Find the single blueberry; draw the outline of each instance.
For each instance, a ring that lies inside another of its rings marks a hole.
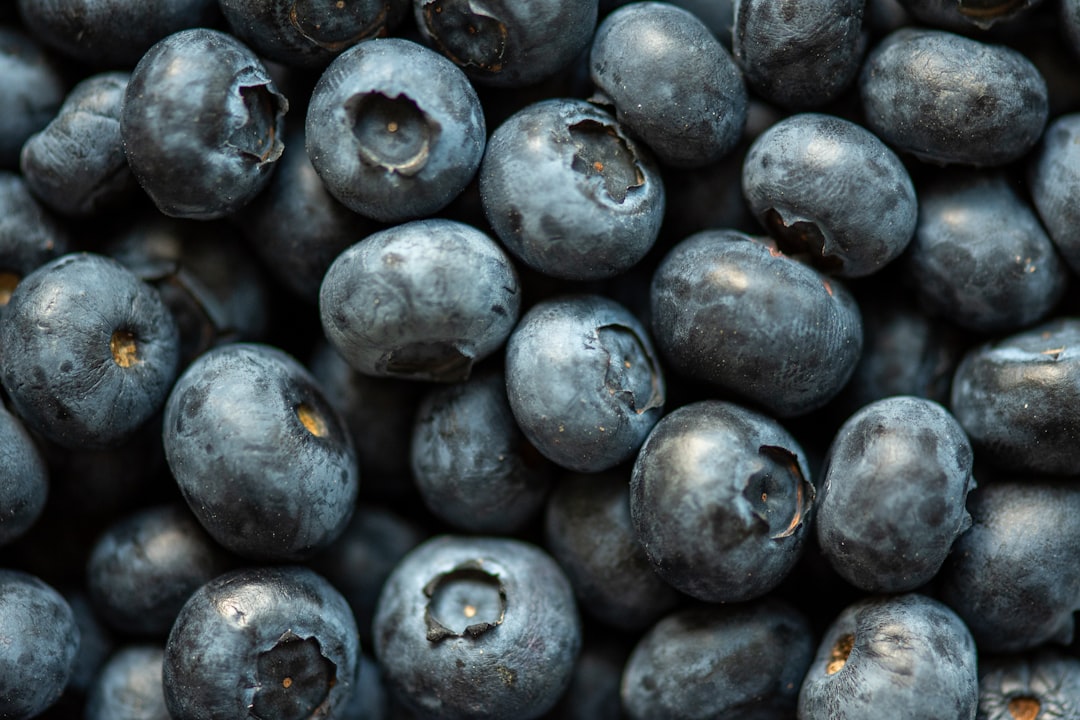
[[[16,27],[0,26],[0,75],[6,79],[0,86],[0,104],[5,110],[0,116],[0,169],[17,169],[19,162],[19,154],[24,143],[30,136],[44,128],[53,119],[61,104],[67,89],[59,66],[31,37]]]
[[[85,720],[172,720],[165,703],[162,679],[164,650],[162,646],[147,644],[137,644],[123,647],[116,651],[103,666],[88,693]]]
[[[49,210],[36,200],[23,176],[0,169],[0,315],[10,301],[12,292],[25,275],[54,258],[69,252],[70,242],[68,230]]]
[[[1080,189],[1080,113],[1069,113],[1056,118],[1046,129],[1040,145],[1032,155],[1030,161],[1030,189],[1031,199],[1047,232],[1064,259],[1074,272],[1080,271],[1080,211],[1071,200]]]
[[[18,418],[0,404],[0,547],[25,534],[37,521],[43,512],[49,491],[49,475],[45,460],[37,444]]]

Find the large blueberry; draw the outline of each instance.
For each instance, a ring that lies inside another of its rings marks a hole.
[[[265,345],[240,343],[224,345],[201,355],[176,382],[166,404],[163,425],[164,448],[169,467],[192,511],[214,539],[236,553],[251,557],[280,560],[300,559],[331,542],[344,530],[352,513],[358,489],[357,464],[353,446],[340,418],[308,371],[284,351]]]
[[[1047,232],[1062,255],[1074,272],[1080,271],[1080,208],[1073,200],[1080,191],[1080,112],[1058,117],[1047,127],[1040,144],[1030,161],[1030,191],[1032,201]],[[1080,3],[1075,4],[1080,15]]]
[[[508,538],[440,536],[417,547],[398,564],[383,588],[374,620],[375,652],[390,689],[421,718],[432,720],[533,720],[549,710],[568,685],[581,644],[581,627],[571,587],[556,562],[532,544]]]
[[[0,547],[22,535],[36,522],[43,512],[49,489],[49,479],[47,467],[41,451],[20,420],[0,404]]]
[[[392,38],[357,45],[334,60],[325,70],[312,93],[306,120],[306,147],[312,164],[331,195],[357,213],[384,222],[398,222],[426,217],[440,210],[464,190],[479,166],[485,147],[486,124],[479,98],[465,74],[440,54],[409,40]]]

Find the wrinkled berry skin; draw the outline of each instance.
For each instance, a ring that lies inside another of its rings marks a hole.
[[[615,107],[616,118],[651,149],[662,163],[680,167],[700,167],[716,161],[731,151],[740,138],[746,119],[748,96],[743,76],[725,47],[695,15],[671,4],[655,2],[635,2],[614,11],[598,26],[590,54],[590,74],[598,89]]]
[[[479,98],[463,72],[436,52],[406,39],[391,38],[361,43],[338,57],[324,72],[313,90],[306,117],[306,147],[312,164],[328,190],[339,201],[357,213],[382,222],[402,222],[432,215],[458,196],[475,174],[484,153],[486,126]]]
[[[523,317],[507,342],[505,365],[507,393],[513,415],[529,442],[543,455],[564,468],[579,472],[600,472],[631,458],[662,414],[665,389],[663,376],[652,343],[641,323],[627,309],[609,298],[597,295],[572,295],[553,298],[534,305]]]
[[[536,270],[555,277],[572,280],[600,279],[620,274],[642,259],[657,239],[665,209],[665,191],[659,171],[649,151],[632,139],[610,114],[583,100],[555,99],[533,103],[501,124],[492,134],[480,169],[479,184],[485,216],[503,244],[518,258]]]
[[[283,149],[284,117],[289,102],[277,90],[262,63],[253,52],[230,35],[205,27],[178,32],[158,42],[138,61],[127,87],[121,113],[121,132],[127,160],[138,182],[162,212],[173,217],[208,219],[226,217],[245,205],[264,188]]]
[[[895,396],[867,405],[846,421],[837,433],[829,452],[818,495],[815,527],[820,548],[835,570],[850,583],[869,592],[895,593],[913,590],[929,581],[939,570],[955,541],[972,523],[964,503],[974,483],[972,476],[973,450],[959,423],[939,404],[922,398]]]
[[[570,584],[554,560],[534,545],[508,538],[439,536],[417,547],[398,564],[383,588],[374,620],[375,652],[389,688],[420,718],[431,720],[494,720],[501,718],[532,720],[547,711],[567,688],[581,644],[581,627]]]
[[[474,364],[495,352],[505,342],[519,317],[521,298],[517,273],[509,257],[494,240],[470,225],[446,219],[425,219],[397,225],[373,234],[341,253],[328,270],[320,288],[319,310],[325,336],[355,370],[368,375],[443,382],[466,380]]]
[[[987,657],[980,661],[980,694],[977,720],[1038,720],[1042,718],[1068,718],[1080,716],[1080,661],[1055,649],[1042,648],[1027,654]]]
[[[1080,472],[1080,455],[1075,440],[1080,436],[1080,319],[1058,318],[1023,332],[977,346],[967,352],[957,368],[953,379],[950,408],[968,435],[979,457],[1005,470],[1036,473],[1073,474]]]
[[[899,256],[908,245],[915,231],[919,205],[912,180],[898,157],[882,141],[861,126],[841,118],[815,113],[803,113],[780,120],[756,138],[748,151],[742,169],[742,190],[753,214],[786,254],[801,256],[823,272],[844,277],[860,277],[874,273]],[[857,192],[838,192],[838,188],[858,188]]]
[[[978,690],[975,643],[965,624],[950,608],[924,595],[912,594],[865,598],[844,609],[827,630],[799,691],[798,720],[860,720],[867,717],[886,716],[893,720],[973,720],[977,714]]]
[[[737,717],[758,720],[789,720],[793,717],[800,683],[814,656],[813,633],[806,617],[792,606],[769,597],[748,605],[708,606],[679,611],[664,618],[641,637],[625,665],[621,686],[621,700],[631,720],[697,720],[701,718]]]
[[[651,288],[652,327],[659,348],[675,369],[757,403],[778,417],[792,417],[822,407],[839,392],[852,374],[862,349],[862,325],[858,306],[847,289],[808,266],[779,252],[773,242],[749,236],[733,230],[706,230],[684,239],[670,251],[654,272]]]
[[[1073,272],[1080,272],[1080,208],[1073,200],[1080,191],[1080,113],[1058,117],[1047,127],[1040,144],[1031,159],[1029,184],[1032,201],[1047,232]],[[1080,3],[1075,4],[1080,14]]]
[[[1046,83],[1035,66],[1018,51],[938,30],[905,28],[888,35],[868,54],[858,83],[867,127],[889,144],[928,163],[1000,166],[1024,156],[1038,141],[1048,116],[1048,93]]]
[[[940,597],[966,622],[982,653],[1005,653],[1025,651],[1045,643],[1070,644],[1074,635],[1074,612],[1080,609],[1080,572],[1075,561],[1075,549],[1080,541],[1080,489],[1066,481],[1040,480],[1026,477],[1018,479],[1002,479],[986,484],[973,492],[968,505],[974,522],[970,530],[960,538],[940,574]]]
[[[23,535],[37,521],[44,509],[49,489],[49,475],[42,453],[19,419],[0,404],[0,547]]]
[[[735,4],[734,25],[732,29],[732,52],[750,88],[761,97],[787,109],[807,109],[824,105],[839,96],[854,80],[859,70],[863,52],[862,21],[866,0],[817,0],[797,2],[777,2],[773,0],[739,0]]]
[[[164,655],[163,647],[149,644],[128,645],[115,652],[102,667],[87,694],[86,715],[84,720],[171,720],[165,704],[162,682],[162,671]]]
[[[630,486],[631,515],[638,539],[657,572],[669,583],[690,596],[709,602],[740,602],[760,597],[778,585],[797,563],[809,533],[815,494],[804,453],[793,437],[772,418],[737,405],[717,400],[703,400],[682,407],[663,417],[647,438],[634,463]]]
[[[340,718],[356,686],[360,652],[356,623],[346,600],[325,579],[303,566],[267,566],[233,571],[217,577],[197,590],[186,602],[171,631],[165,647],[163,683],[167,708],[174,720],[202,720],[206,718],[274,718],[278,720],[307,720],[311,718]]]

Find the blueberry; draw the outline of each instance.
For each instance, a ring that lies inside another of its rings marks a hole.
[[[1047,232],[1064,259],[1075,273],[1080,267],[1080,214],[1071,199],[1080,187],[1080,112],[1057,117],[1046,129],[1041,144],[1032,155],[1030,163],[1030,191],[1032,201]]]
[[[357,45],[334,60],[325,70],[313,91],[306,119],[306,147],[311,162],[330,194],[357,213],[384,222],[399,222],[426,217],[440,210],[464,190],[479,166],[485,145],[486,124],[479,99],[465,74],[440,54],[409,40],[391,38]]]
[[[924,595],[910,594],[865,598],[847,607],[828,628],[799,690],[798,717],[802,720],[850,720],[882,715],[895,720],[975,720],[978,692],[975,643],[963,621],[948,607]]]
[[[1080,660],[1049,648],[1044,648],[1025,655],[1014,655],[984,658],[980,663],[980,688],[978,720],[1037,720],[1041,718],[1068,717],[1080,714]]]
[[[163,435],[165,454],[172,473],[195,516],[217,542],[236,553],[258,559],[295,560],[307,557],[339,536],[351,517],[358,489],[358,473],[354,449],[342,421],[308,371],[285,352],[268,345],[237,343],[214,348],[193,362],[175,383],[165,406]]]
[[[897,156],[873,134],[853,122],[818,113],[803,113],[779,121],[755,139],[746,156],[742,172],[742,189],[751,210],[785,253],[803,256],[821,271],[845,277],[870,275],[901,255],[915,233],[918,204],[910,176]],[[843,188],[861,188],[859,193],[837,192]]]
[[[106,662],[115,649],[115,637],[102,622],[93,609],[88,597],[80,588],[63,594],[72,610],[79,633],[79,645],[65,695],[86,695]]]
[[[442,720],[490,720],[501,718],[533,720],[553,706],[567,686],[581,645],[581,628],[571,588],[555,561],[532,544],[508,538],[439,536],[415,548],[399,563],[383,587],[374,622],[376,655],[389,687],[418,717]]]
[[[163,680],[166,705],[173,720],[256,717],[295,720],[317,717],[339,718],[356,687],[360,650],[355,621],[346,601],[325,579],[303,566],[266,566],[234,571],[218,577],[198,589],[184,605],[165,645]]]
[[[69,251],[70,243],[68,231],[50,211],[35,199],[24,177],[18,174],[0,170],[0,315],[10,300],[12,291],[24,276],[41,265]]]
[[[599,635],[591,632],[585,638],[569,686],[553,709],[544,717],[548,720],[623,720],[625,716],[619,695],[622,671],[632,646],[627,641],[633,639],[634,635],[608,634]]]
[[[0,86],[0,107],[7,108],[0,116],[0,169],[14,169],[18,167],[21,147],[30,136],[44,128],[53,118],[61,105],[66,89],[60,68],[38,44],[21,30],[3,25],[0,29],[0,75],[6,79]]]
[[[1041,3],[1041,0],[902,0],[902,4],[917,22],[927,25],[963,33],[989,29],[999,23],[1007,24],[1024,16]]]
[[[25,534],[37,521],[44,510],[49,490],[49,475],[43,456],[37,445],[20,420],[0,405],[0,547]]]
[[[1016,160],[1026,154],[1041,136],[1048,114],[1047,84],[1036,67],[1019,51],[938,30],[905,27],[888,35],[868,54],[859,78],[859,89],[867,126],[889,144],[930,163],[996,166]]]
[[[401,224],[376,233],[346,250],[335,260],[322,281],[319,306],[323,329],[329,341],[356,370],[371,375],[455,383],[468,377],[474,363],[494,353],[507,338],[517,320],[521,301],[517,273],[508,256],[491,238],[470,225],[443,219],[428,219]]]
[[[683,610],[665,617],[642,636],[630,656],[623,671],[621,694],[623,705],[632,720],[649,720],[662,717],[671,720],[695,720],[699,718],[737,717],[758,720],[787,720],[793,717],[800,683],[814,655],[813,635],[808,620],[797,608],[775,599],[767,598],[755,603],[727,606],[707,606]]]
[[[0,321],[0,377],[14,407],[29,427],[61,445],[73,448],[98,448],[120,444],[161,409],[178,369],[179,341],[177,325],[156,291],[114,260],[97,254],[81,253],[62,256],[38,268],[18,284]]]
[[[746,118],[748,97],[743,77],[730,54],[704,24],[694,14],[665,2],[635,2],[614,11],[597,28],[590,54],[590,74],[599,91],[614,105],[617,119],[650,148],[662,163],[683,167],[703,166],[719,159],[731,151],[741,135]]]
[[[121,113],[121,132],[127,160],[138,182],[162,212],[175,217],[209,219],[227,216],[245,205],[264,188],[283,149],[284,117],[289,102],[278,91],[257,55],[233,37],[212,29],[198,28],[175,33],[154,44],[137,63],[126,90]]]
[[[110,657],[101,670],[88,694],[85,720],[171,720],[165,703],[162,679],[164,652],[162,646],[147,644],[137,644],[123,647]]]
[[[778,585],[797,563],[809,533],[815,494],[804,453],[793,437],[772,418],[731,403],[706,399],[686,405],[661,418],[645,442],[634,463],[630,489],[630,509],[637,537],[657,572],[674,587],[698,599],[710,602],[740,602],[760,597]]]
[[[664,214],[665,196],[663,183],[651,155],[630,137],[610,114],[582,100],[553,99],[529,105],[505,121],[492,134],[480,170],[479,183],[485,216],[504,245],[531,268],[556,277],[574,280],[598,279],[617,275],[642,259],[656,241]]]
[[[507,342],[505,369],[507,392],[513,416],[529,441],[543,455],[564,468],[580,472],[599,472],[632,458],[662,413],[665,394],[664,378],[652,344],[642,324],[622,305],[600,295],[559,296],[536,304],[526,313]]]

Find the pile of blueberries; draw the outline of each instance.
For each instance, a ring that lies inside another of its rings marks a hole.
[[[112,720],[616,720],[1040,720],[1080,718],[1080,558],[1080,0],[17,0],[0,8],[0,718]]]

